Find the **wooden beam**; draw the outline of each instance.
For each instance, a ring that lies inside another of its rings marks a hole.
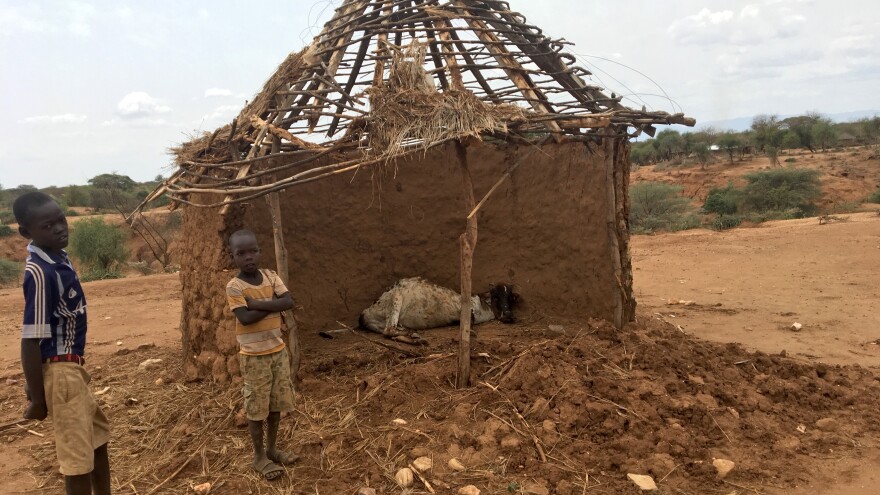
[[[472,312],[472,279],[473,257],[477,241],[478,227],[476,215],[466,219],[466,230],[460,237],[460,247],[461,251],[460,260],[461,293],[460,334],[459,340],[458,373],[456,380],[456,387],[460,389],[468,386],[470,379],[470,339]],[[467,214],[475,208],[475,198],[472,179],[468,165],[467,154],[467,147],[460,141],[456,141],[455,145],[462,175],[462,180],[466,211]]]
[[[607,133],[603,135],[601,148],[604,154],[606,201],[606,224],[608,245],[613,278],[611,290],[612,304],[612,322],[617,329],[622,329],[624,322],[623,315],[624,311],[625,295],[622,283],[623,278],[620,245],[617,230],[618,226],[617,215],[618,201],[614,173],[615,140],[613,134]]]
[[[453,45],[453,41],[450,35],[450,31],[453,27],[444,19],[439,19],[434,22],[437,29],[437,34],[443,42],[441,45],[446,64],[446,68],[449,73],[451,80],[451,90],[460,91],[464,89],[464,84],[462,74],[454,53],[452,53]]]

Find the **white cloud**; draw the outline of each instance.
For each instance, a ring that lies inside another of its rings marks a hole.
[[[151,96],[147,92],[132,92],[124,96],[117,105],[117,114],[121,117],[127,119],[135,119],[147,117],[152,115],[170,112],[172,109],[160,100]]]
[[[675,42],[681,45],[693,45],[702,46],[716,44],[744,46],[758,45],[774,39],[786,39],[802,34],[807,18],[781,3],[768,9],[754,4],[747,4],[736,15],[732,10],[713,11],[705,7],[697,14],[686,16],[671,23],[667,31]]]
[[[204,97],[224,97],[233,96],[233,92],[229,89],[217,88],[210,88],[205,90]]]
[[[224,119],[235,116],[241,110],[241,106],[237,105],[222,105],[214,109],[212,113],[205,116],[204,119],[209,121],[213,120]]]
[[[68,113],[64,114],[31,116],[20,120],[21,123],[38,124],[67,124],[80,123],[86,120],[88,116],[77,114]]]

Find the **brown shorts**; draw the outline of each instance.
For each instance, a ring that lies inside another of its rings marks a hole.
[[[94,397],[88,386],[91,378],[82,366],[76,363],[58,362],[43,365],[44,388],[49,414],[54,426],[56,450],[61,473],[66,476],[74,476],[90,473],[94,467],[94,450],[109,441],[109,422],[98,406]]]
[[[245,410],[248,420],[259,421],[265,420],[270,412],[290,412],[293,408],[293,392],[288,353],[286,348],[272,354],[255,356],[239,354],[241,372],[244,384],[243,389]]]

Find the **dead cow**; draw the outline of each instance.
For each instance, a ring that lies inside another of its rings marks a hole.
[[[459,323],[461,311],[461,295],[450,289],[436,285],[419,277],[399,280],[394,286],[384,292],[375,303],[361,313],[359,321],[362,328],[391,337],[395,337],[408,334],[413,331],[452,325]],[[512,323],[514,319],[512,310],[518,299],[509,285],[501,284],[493,286],[487,293],[472,296],[472,321],[477,324],[497,319],[505,323]]]

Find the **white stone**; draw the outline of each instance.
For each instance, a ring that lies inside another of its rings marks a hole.
[[[138,367],[141,370],[145,370],[155,365],[162,363],[164,361],[161,359],[147,359],[139,364]]]
[[[649,476],[630,473],[626,475],[631,481],[643,491],[653,491],[658,489],[658,488],[653,478]]]
[[[796,332],[800,331],[803,327],[803,325],[801,323],[795,322],[790,326],[791,330]]]
[[[468,485],[463,487],[458,490],[458,495],[480,495],[480,490],[473,485]]]
[[[715,467],[718,474],[719,478],[723,479],[733,470],[735,466],[734,462],[729,460],[717,458],[713,460],[713,466]]]

